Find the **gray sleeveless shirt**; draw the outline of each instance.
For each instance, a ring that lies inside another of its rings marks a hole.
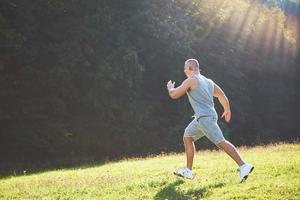
[[[197,87],[193,89],[186,92],[188,96],[189,101],[195,113],[196,118],[198,118],[204,116],[213,116],[217,117],[217,113],[214,107],[213,95],[214,87],[214,82],[211,80],[200,74],[199,74],[192,76],[192,77],[197,79],[198,83]]]

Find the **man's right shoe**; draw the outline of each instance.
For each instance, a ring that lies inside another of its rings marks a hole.
[[[240,181],[241,183],[245,181],[248,177],[249,174],[253,171],[254,167],[254,166],[248,163],[245,163],[245,164],[241,166],[236,170],[240,172]]]
[[[175,175],[188,179],[193,179],[193,177],[192,170],[191,170],[186,167],[183,169],[179,170],[176,172],[174,172]]]

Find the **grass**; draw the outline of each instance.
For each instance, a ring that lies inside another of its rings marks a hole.
[[[172,172],[177,169],[182,168],[185,162],[185,158],[184,154],[179,154],[163,155],[141,159],[132,159],[86,168],[50,171],[37,174],[4,178],[0,179],[0,199],[39,199],[43,200],[50,199],[99,199],[103,200],[124,199],[167,199],[171,200],[206,199],[293,199],[300,199],[300,144],[276,144],[274,145],[262,146],[251,148],[239,148],[240,152],[247,161],[255,165],[255,169],[245,183],[240,184],[238,175],[235,164],[226,154],[220,151],[201,151],[196,154],[194,165],[194,172],[196,175],[193,180],[187,180],[173,176]]]

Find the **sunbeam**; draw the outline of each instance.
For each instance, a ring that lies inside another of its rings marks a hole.
[[[278,58],[279,54],[278,56],[278,51],[280,43],[279,44],[280,38],[280,36],[278,24],[278,18],[276,15],[275,20],[275,25],[273,29],[272,37],[271,42],[269,54],[267,57],[271,59],[273,64],[274,66],[276,62],[275,62]]]
[[[248,24],[249,24],[249,21],[253,21],[253,18],[255,14],[255,12],[253,9],[253,5],[249,3],[248,8],[244,13],[243,16],[237,15],[234,19],[235,22],[232,23],[236,24],[235,28],[234,26],[231,36],[234,44],[235,43],[236,43],[242,35],[248,32],[252,30],[247,30],[250,28]],[[238,23],[236,22],[237,20],[238,22]],[[248,27],[245,27],[246,26]]]

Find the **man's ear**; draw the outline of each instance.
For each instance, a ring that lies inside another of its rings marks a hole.
[[[189,70],[192,71],[193,71],[193,67],[191,66],[189,66]]]

